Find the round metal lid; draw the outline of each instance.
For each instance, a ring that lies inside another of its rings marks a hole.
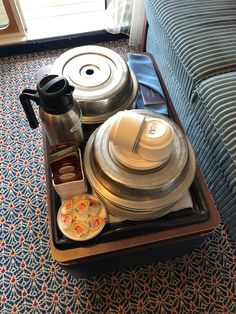
[[[97,123],[101,123],[118,111],[133,108],[138,88],[138,84],[135,75],[121,56],[110,49],[98,46],[83,46],[71,49],[61,55],[54,63],[52,67],[51,73],[59,75],[64,77],[68,80],[69,84],[75,87],[73,96],[81,108],[83,122],[88,124]]]
[[[93,144],[93,157],[92,161],[95,169],[100,169],[99,176],[102,175],[99,179],[106,187],[109,191],[110,189],[115,193],[115,189],[122,190],[123,194],[135,199],[137,199],[135,195],[138,189],[139,195],[154,195],[159,192],[162,192],[168,189],[178,181],[186,165],[188,158],[188,144],[186,138],[181,130],[169,119],[164,116],[162,118],[170,122],[174,130],[173,152],[172,153],[169,160],[163,166],[145,171],[136,170],[125,167],[116,160],[110,150],[110,144],[108,137],[109,129],[112,123],[112,119],[107,120],[99,129],[95,137]]]
[[[125,167],[115,160],[110,153],[108,137],[108,131],[112,118],[108,119],[90,138],[86,146],[84,158],[86,175],[93,189],[109,207],[106,207],[114,213],[127,218],[136,220],[149,219],[157,217],[162,213],[167,212],[170,205],[174,203],[182,197],[189,188],[195,175],[195,158],[193,150],[183,133],[174,123],[164,116],[149,111],[141,110],[136,111],[142,114],[153,116],[168,120],[171,124],[175,132],[174,145],[174,150],[169,160],[162,167],[143,171],[137,171]]]

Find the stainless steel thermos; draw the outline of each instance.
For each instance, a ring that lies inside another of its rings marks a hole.
[[[20,95],[20,100],[29,122],[31,128],[37,128],[39,123],[37,119],[31,103],[33,100],[39,107],[39,116],[42,122],[43,127],[45,131],[50,144],[55,145],[70,141],[75,141],[80,145],[83,141],[82,120],[80,107],[73,102],[73,93],[74,87],[71,87],[68,82],[64,77],[60,77],[56,75],[47,75],[37,85],[37,90],[31,89],[24,89]]]

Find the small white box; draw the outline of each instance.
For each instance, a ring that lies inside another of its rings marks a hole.
[[[82,179],[80,180],[71,181],[64,183],[59,184],[55,184],[53,180],[53,186],[56,191],[62,200],[66,200],[79,195],[86,194],[87,192],[87,184],[83,169],[81,153],[80,149],[78,149],[79,153],[80,165],[82,177]]]

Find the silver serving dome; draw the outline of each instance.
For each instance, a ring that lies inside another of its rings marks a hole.
[[[112,117],[102,124],[91,136],[86,144],[84,158],[84,166],[87,177],[93,190],[102,200],[111,213],[124,217],[131,220],[143,220],[156,218],[168,213],[173,204],[182,198],[188,190],[191,185],[195,175],[195,169],[196,165],[194,152],[191,145],[182,131],[173,121],[163,115],[144,110],[133,110],[136,112],[144,115],[148,117],[154,117],[162,119],[170,123],[174,131],[173,149],[170,157],[164,165],[152,169],[142,170],[138,170],[134,168],[129,168],[120,162],[112,152],[111,143],[108,138],[110,127],[114,118]]]
[[[135,75],[121,56],[113,50],[98,46],[83,46],[71,49],[59,56],[54,63],[52,67],[51,73],[63,76],[67,79],[70,85],[74,87],[73,97],[80,107],[82,112],[82,120],[84,124],[94,124],[103,122],[120,110],[131,109],[135,107],[135,101],[138,89],[138,83]]]

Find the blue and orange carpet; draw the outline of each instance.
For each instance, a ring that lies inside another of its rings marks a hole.
[[[51,64],[64,50],[54,50],[50,51],[0,58],[0,161],[1,165],[0,178],[0,314],[16,313],[59,314],[85,313],[102,314],[116,314],[143,313],[157,314],[161,313],[180,314],[190,313],[201,314],[236,314],[236,258],[231,240],[227,235],[222,223],[215,231],[201,246],[194,249],[190,254],[170,260],[157,263],[152,263],[133,268],[129,268],[85,279],[76,279],[63,270],[51,257],[50,250],[47,211],[47,202],[42,137],[42,129],[31,130],[19,101],[19,93],[25,88],[35,88],[38,78],[38,72],[41,67]],[[126,54],[129,50],[126,39],[115,43],[111,42],[101,44],[121,54]]]

